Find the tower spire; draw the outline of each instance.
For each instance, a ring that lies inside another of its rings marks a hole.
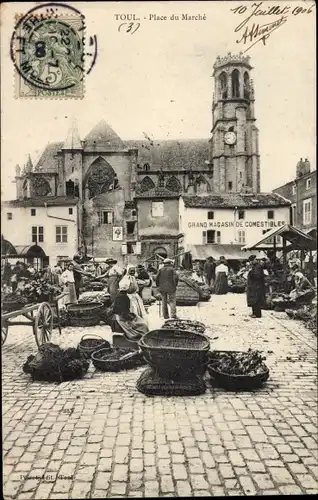
[[[70,127],[68,131],[67,137],[62,147],[62,149],[70,149],[68,150],[82,149],[82,146],[77,126],[77,123],[75,117],[73,117],[71,123]]]

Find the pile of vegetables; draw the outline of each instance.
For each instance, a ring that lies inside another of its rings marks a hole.
[[[25,285],[22,292],[23,296],[27,298],[28,303],[38,303],[46,301],[47,302],[51,302],[55,298],[62,293],[62,287],[52,284],[41,278],[42,279],[36,279],[31,281]]]
[[[176,319],[170,319],[165,321],[162,327],[162,328],[167,329],[173,329],[187,331],[191,331],[195,333],[203,334],[204,333],[206,328],[204,324],[200,322],[194,320]]]
[[[21,309],[28,304],[28,299],[25,297],[21,295],[20,291],[9,293],[2,297],[2,310],[6,312],[9,312]]]
[[[242,274],[235,274],[237,275],[233,275],[228,278],[228,288],[230,292],[235,293],[244,293],[246,290],[246,280],[243,276]]]
[[[312,331],[317,335],[317,306],[313,304],[305,305],[297,309],[286,309],[286,314],[291,318],[297,320],[303,321],[306,327]]]
[[[81,378],[85,375],[89,367],[89,363],[79,351],[75,348],[71,348],[61,349],[58,345],[51,343],[47,343],[40,346],[38,353],[35,355],[30,355],[23,367],[24,372],[31,375],[33,380],[55,382],[61,382]]]
[[[110,303],[110,296],[108,292],[104,290],[100,291],[88,291],[81,294],[79,298],[78,303],[101,303],[108,306]]]
[[[261,374],[268,370],[264,362],[266,358],[262,356],[260,352],[256,350],[249,349],[247,352],[212,352],[210,355],[210,365],[216,370],[223,373],[231,375],[246,375],[253,376]]]

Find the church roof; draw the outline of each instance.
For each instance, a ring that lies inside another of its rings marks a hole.
[[[25,166],[25,172],[32,172],[33,168],[33,165],[30,154],[28,156],[27,162]]]
[[[61,149],[63,146],[63,142],[56,142],[52,143],[48,143],[43,152],[34,169],[35,172],[52,173],[57,172],[57,166],[58,168],[57,160],[55,156]]]
[[[111,126],[107,124],[105,120],[101,120],[89,133],[85,138],[85,143],[84,150],[91,149],[96,149],[105,151],[122,150],[128,150],[127,146],[116,133],[111,127]]]
[[[136,199],[140,199],[161,198],[173,198],[177,199],[180,195],[178,193],[170,191],[171,190],[164,188],[166,187],[157,187],[144,192],[137,192],[135,196]]]
[[[182,197],[186,207],[193,208],[253,208],[268,207],[287,206],[291,205],[290,201],[281,196],[276,193],[256,193],[252,195],[248,194],[232,193],[223,193],[221,194],[211,194],[206,196],[190,195],[185,195]]]
[[[138,164],[142,169],[146,162],[150,165],[150,170],[157,170],[161,167],[165,170],[188,170],[190,167],[194,170],[207,170],[206,162],[209,157],[209,146],[208,139],[195,139],[191,140],[163,140],[159,141],[155,140],[126,141],[128,148],[138,148]]]
[[[68,149],[72,150],[77,149],[82,149],[82,146],[77,126],[75,119],[73,119],[70,127],[68,131],[67,137],[63,145],[63,149]]]

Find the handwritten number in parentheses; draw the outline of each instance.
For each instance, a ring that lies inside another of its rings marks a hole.
[[[128,24],[128,27],[123,29],[127,30],[124,32],[134,34],[139,28],[140,27],[140,23],[123,23],[118,27],[118,32],[120,32],[122,31],[122,27],[126,26]],[[135,24],[137,26],[134,28]]]

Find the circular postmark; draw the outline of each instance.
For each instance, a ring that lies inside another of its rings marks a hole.
[[[85,27],[83,14],[73,7],[58,3],[48,3],[32,9],[18,19],[11,40],[11,57],[17,72],[28,85],[39,89],[53,91],[63,91],[79,85],[83,81],[85,73],[85,55],[93,56],[93,65],[97,55],[92,53],[85,54]],[[89,40],[94,40],[91,36]]]

